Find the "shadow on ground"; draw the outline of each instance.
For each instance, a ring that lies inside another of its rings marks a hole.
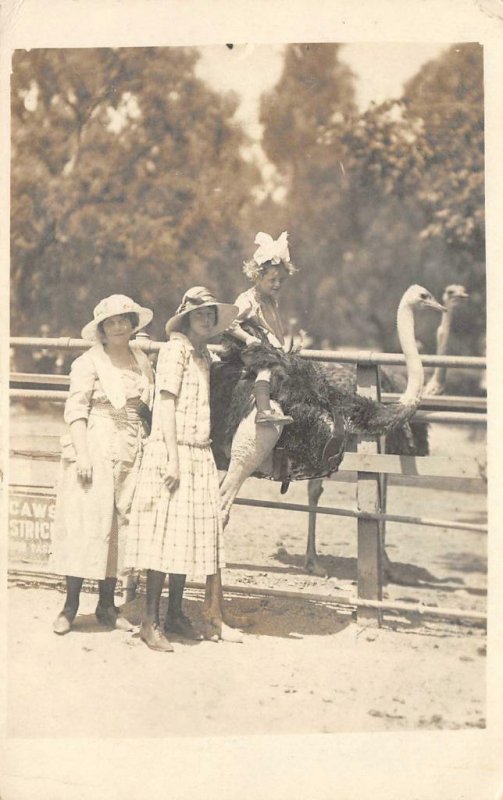
[[[401,562],[391,561],[385,566],[384,577],[386,583],[392,583],[400,585],[415,586],[420,586],[426,588],[434,588],[440,586],[446,591],[455,591],[461,587],[464,583],[462,578],[452,576],[438,577],[434,575],[427,569],[418,565],[403,563]]]
[[[338,557],[327,555],[322,556],[318,556],[319,563],[325,572],[328,578],[336,578],[340,580],[356,581],[357,577],[357,559],[353,557]],[[277,561],[285,565],[296,568],[291,572],[308,574],[305,567],[305,560],[303,555],[295,554],[291,554],[283,547],[272,557]],[[265,567],[261,569],[271,570],[275,568]]]
[[[487,570],[487,559],[468,552],[451,552],[446,554],[443,560],[443,564],[447,562],[451,565],[458,571],[468,573],[477,573],[486,574]]]
[[[417,565],[391,561],[387,565],[384,572],[384,582],[410,586],[420,586],[424,588],[434,588],[441,586],[447,591],[454,591],[463,586],[464,582],[462,578],[447,575],[442,577],[436,576],[427,569]],[[356,581],[358,577],[357,570],[358,559],[354,558],[319,555],[317,560],[328,578],[335,578],[342,581]],[[296,554],[290,554],[283,548],[275,554],[274,559],[281,563],[294,568],[293,572],[306,574],[303,556]],[[275,567],[257,567],[261,570],[274,571]],[[449,562],[448,566],[458,569],[459,557],[456,564]],[[464,570],[460,567],[460,571],[470,571],[466,565]],[[472,556],[473,567],[477,558]],[[248,570],[248,566],[242,566],[241,568]]]
[[[236,627],[242,627],[247,634],[270,636],[294,639],[309,636],[331,635],[341,632],[353,621],[353,613],[349,611],[344,613],[332,607],[301,599],[268,597],[259,599],[237,598],[225,602],[225,611],[230,623],[236,621]],[[145,598],[140,597],[122,607],[123,613],[129,621],[136,625],[140,624]],[[198,628],[201,624],[203,604],[202,600],[187,599],[184,602],[184,610]],[[166,613],[167,602],[163,600],[161,607],[161,621]]]

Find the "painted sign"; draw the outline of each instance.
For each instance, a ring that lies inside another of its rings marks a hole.
[[[55,496],[15,490],[11,490],[9,497],[9,543],[8,552],[9,562],[16,563],[30,563],[43,564],[48,562],[53,531],[55,507]]]

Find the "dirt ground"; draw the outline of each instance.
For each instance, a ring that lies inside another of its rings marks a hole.
[[[485,629],[479,624],[388,613],[380,630],[364,620],[357,621],[355,611],[345,603],[356,597],[356,520],[342,517],[318,517],[318,549],[328,577],[307,576],[302,569],[308,518],[302,513],[235,506],[227,532],[225,584],[241,587],[245,594],[227,594],[228,608],[248,615],[249,623],[242,644],[176,641],[174,654],[150,652],[134,633],[104,630],[94,620],[95,594],[85,591],[73,632],[62,638],[53,634],[50,626],[64,599],[57,589],[12,575],[9,592],[8,735],[16,737],[152,737],[396,730],[480,728],[485,726]],[[387,529],[387,550],[395,566],[394,580],[385,586],[386,599],[478,611],[486,609],[486,536],[478,533],[392,524]],[[388,508],[392,512],[484,523],[486,519],[486,500],[482,483],[459,482],[390,486]],[[432,428],[432,453],[483,451],[484,443],[465,428]],[[241,497],[306,502],[306,484],[294,484],[282,499],[277,484],[250,479],[243,488]],[[327,481],[321,504],[355,508],[355,482]],[[253,589],[267,589],[309,593],[320,601],[261,595]],[[186,610],[197,620],[202,606],[201,590],[187,590]],[[123,609],[134,624],[140,622],[142,595]],[[16,422],[19,431],[28,423],[24,414]]]

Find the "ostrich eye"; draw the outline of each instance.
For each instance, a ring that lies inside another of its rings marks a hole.
[[[425,292],[423,292],[420,294],[420,298],[423,300],[425,300],[429,299],[430,296],[429,293]]]

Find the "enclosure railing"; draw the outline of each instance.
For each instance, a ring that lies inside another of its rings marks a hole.
[[[309,514],[310,535],[314,535],[317,514],[352,517],[357,519],[357,557],[358,568],[357,597],[349,602],[358,608],[358,616],[381,624],[383,609],[406,610],[436,616],[483,619],[482,613],[457,609],[443,609],[383,601],[384,534],[387,522],[487,533],[487,526],[429,517],[391,514],[386,512],[386,491],[388,475],[409,476],[419,480],[423,478],[460,478],[478,481],[485,480],[485,466],[470,456],[396,456],[381,452],[381,440],[377,437],[357,436],[357,452],[346,452],[338,472],[356,472],[357,509],[328,508],[314,504],[308,505],[237,498],[235,504],[305,512]],[[387,402],[396,400],[398,395],[380,393],[379,369],[387,365],[401,366],[406,364],[403,355],[360,350],[301,350],[301,356],[309,360],[356,365],[356,386],[360,394]],[[424,398],[413,420],[436,423],[487,425],[486,402],[484,397],[433,396]],[[69,381],[68,375],[48,375],[12,372],[10,384],[10,397],[61,402],[66,398]],[[60,458],[53,437],[38,436],[35,449],[34,437],[26,437],[14,443],[11,452],[13,458],[32,458],[34,467],[30,484],[11,482],[13,490],[28,487],[48,492],[47,475],[43,465]],[[87,341],[64,337],[49,339],[34,337],[13,337],[10,341],[12,348],[80,351],[92,346]],[[421,359],[424,366],[482,370],[486,368],[486,358],[424,355]],[[162,344],[139,334],[134,344],[149,354],[155,354]],[[42,469],[34,468],[38,461]]]

